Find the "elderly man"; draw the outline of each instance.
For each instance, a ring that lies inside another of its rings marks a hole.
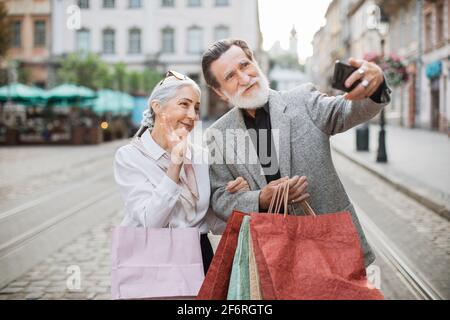
[[[212,208],[220,218],[226,221],[234,209],[245,212],[266,212],[277,185],[281,182],[288,180],[290,185],[289,200],[289,214],[297,214],[302,211],[300,203],[308,198],[312,208],[319,214],[347,211],[351,212],[353,220],[360,237],[366,265],[371,264],[375,258],[362,230],[354,209],[333,166],[330,148],[330,137],[363,123],[376,116],[390,101],[390,90],[385,84],[383,72],[377,64],[350,58],[349,63],[359,69],[346,80],[346,86],[350,88],[354,82],[361,80],[361,84],[344,96],[330,97],[320,92],[311,84],[305,84],[285,93],[271,90],[267,81],[254,58],[252,51],[245,41],[229,39],[216,42],[203,55],[202,64],[204,77],[208,85],[225,101],[230,103],[233,107],[230,111],[211,126],[208,133],[208,145],[215,157],[210,165],[211,199]],[[231,194],[226,190],[233,190],[234,186],[226,183],[235,179],[242,176],[249,183],[250,191]],[[251,152],[256,153],[258,161],[239,161],[244,159],[242,153]],[[250,132],[257,134],[249,134],[252,142],[243,148],[243,143],[234,143]],[[230,160],[237,157],[238,161]]]

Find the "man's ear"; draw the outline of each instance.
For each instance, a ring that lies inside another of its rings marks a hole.
[[[229,102],[229,100],[220,90],[213,87],[212,88],[213,90],[223,101],[228,102]]]

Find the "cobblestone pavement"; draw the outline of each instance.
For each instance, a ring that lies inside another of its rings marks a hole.
[[[113,227],[119,224],[123,215],[122,209],[118,211],[105,222],[80,236],[74,242],[55,253],[37,265],[24,275],[0,290],[0,300],[25,299],[33,300],[38,299],[60,299],[64,300],[93,299],[105,300],[110,298],[110,233]],[[75,276],[78,269],[80,273],[80,285],[78,290]]]
[[[28,196],[33,196],[45,190],[45,192],[58,187],[58,185],[88,176],[94,172],[99,168],[106,166],[112,166],[112,162],[111,153],[122,145],[126,144],[126,140],[115,141],[93,146],[40,146],[4,147],[0,148],[0,206],[11,201],[15,201],[28,200]]]
[[[421,235],[450,257],[450,222],[430,210],[419,204],[414,200],[400,192],[377,177],[337,154],[333,154],[333,158],[339,174],[344,183],[351,180],[354,184],[375,201],[382,204],[387,207],[389,214],[395,215],[402,223],[412,227],[416,235]],[[381,212],[376,216],[371,216],[376,221],[385,218]],[[394,225],[395,229],[399,232],[401,231],[401,225]],[[352,190],[347,189],[351,198],[352,196]]]
[[[334,152],[333,159],[339,175],[352,201],[365,212],[386,237],[393,246],[409,260],[410,266],[414,272],[421,275],[437,288],[444,297],[450,299],[450,222],[441,216],[428,209],[381,179],[340,155]],[[393,280],[392,271],[384,268],[382,272],[388,280]],[[404,293],[394,293],[393,298],[400,299],[404,297]],[[391,288],[386,291],[395,292],[398,288]],[[376,263],[383,263],[378,255]]]

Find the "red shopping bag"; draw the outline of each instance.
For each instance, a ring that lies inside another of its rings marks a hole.
[[[270,300],[278,299],[295,300],[379,300],[384,298],[378,289],[371,288],[368,282],[364,265],[364,259],[358,235],[353,223],[349,211],[340,213],[317,216],[294,216],[267,214],[251,214],[250,228],[260,280],[263,299]],[[283,196],[278,198],[279,204],[284,200],[286,213],[289,188],[280,186],[279,191]],[[312,209],[307,204],[303,204],[310,213]]]
[[[226,300],[234,256],[237,246],[240,228],[244,217],[246,214],[236,211],[234,211],[228,220],[226,228],[219,243],[215,254],[211,263],[208,271],[197,297],[197,300]]]

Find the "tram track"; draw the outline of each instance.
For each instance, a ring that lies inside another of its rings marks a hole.
[[[445,300],[445,298],[419,270],[395,245],[377,226],[370,218],[368,214],[364,212],[362,208],[358,206],[352,201],[353,203],[361,223],[363,225],[367,239],[378,255],[383,259],[396,275],[399,279],[418,300]]]
[[[83,180],[75,182],[58,190],[0,212],[0,288],[6,285],[65,244],[73,240],[80,234],[101,221],[120,207],[119,195],[110,168],[106,168],[102,172]]]

